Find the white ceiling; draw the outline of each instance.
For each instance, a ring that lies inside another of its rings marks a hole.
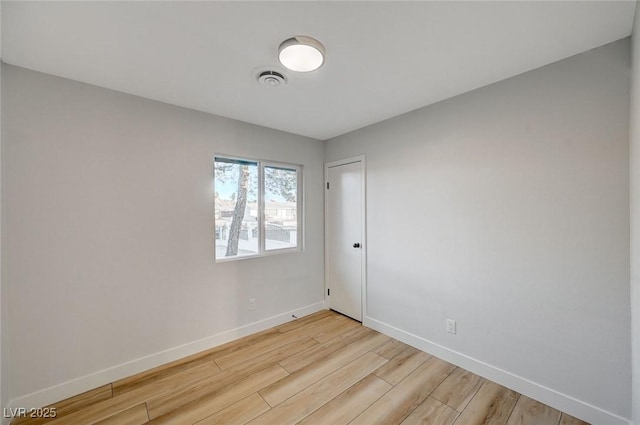
[[[574,1],[364,2],[307,2],[180,2],[47,2],[2,1],[2,59],[8,63],[140,96],[324,140],[509,77],[630,35],[636,1]],[[327,49],[326,64],[318,71],[307,74],[287,73],[289,85],[275,89],[258,86],[253,69],[260,66],[278,66],[277,49],[282,40],[298,34],[316,37]]]

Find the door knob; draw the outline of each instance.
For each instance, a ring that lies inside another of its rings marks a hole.
[[[353,248],[360,248],[360,243],[354,243],[353,246]]]

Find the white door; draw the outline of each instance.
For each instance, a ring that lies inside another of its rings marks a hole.
[[[326,190],[326,283],[328,306],[332,309],[359,321],[362,321],[363,279],[362,267],[364,259],[363,250],[363,214],[364,210],[363,193],[363,161],[357,161],[335,165],[328,164],[326,170],[327,185]]]

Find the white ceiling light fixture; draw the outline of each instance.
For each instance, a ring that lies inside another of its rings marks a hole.
[[[324,62],[325,50],[323,45],[317,40],[311,37],[305,36],[296,36],[282,42],[279,48],[279,60],[285,67],[293,71],[300,72],[308,72],[313,71],[321,67]]]

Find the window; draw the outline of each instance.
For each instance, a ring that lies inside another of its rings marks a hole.
[[[301,193],[302,167],[297,165],[216,156],[214,161],[215,219],[215,259],[219,260],[259,256],[278,252],[299,251],[302,246]]]

